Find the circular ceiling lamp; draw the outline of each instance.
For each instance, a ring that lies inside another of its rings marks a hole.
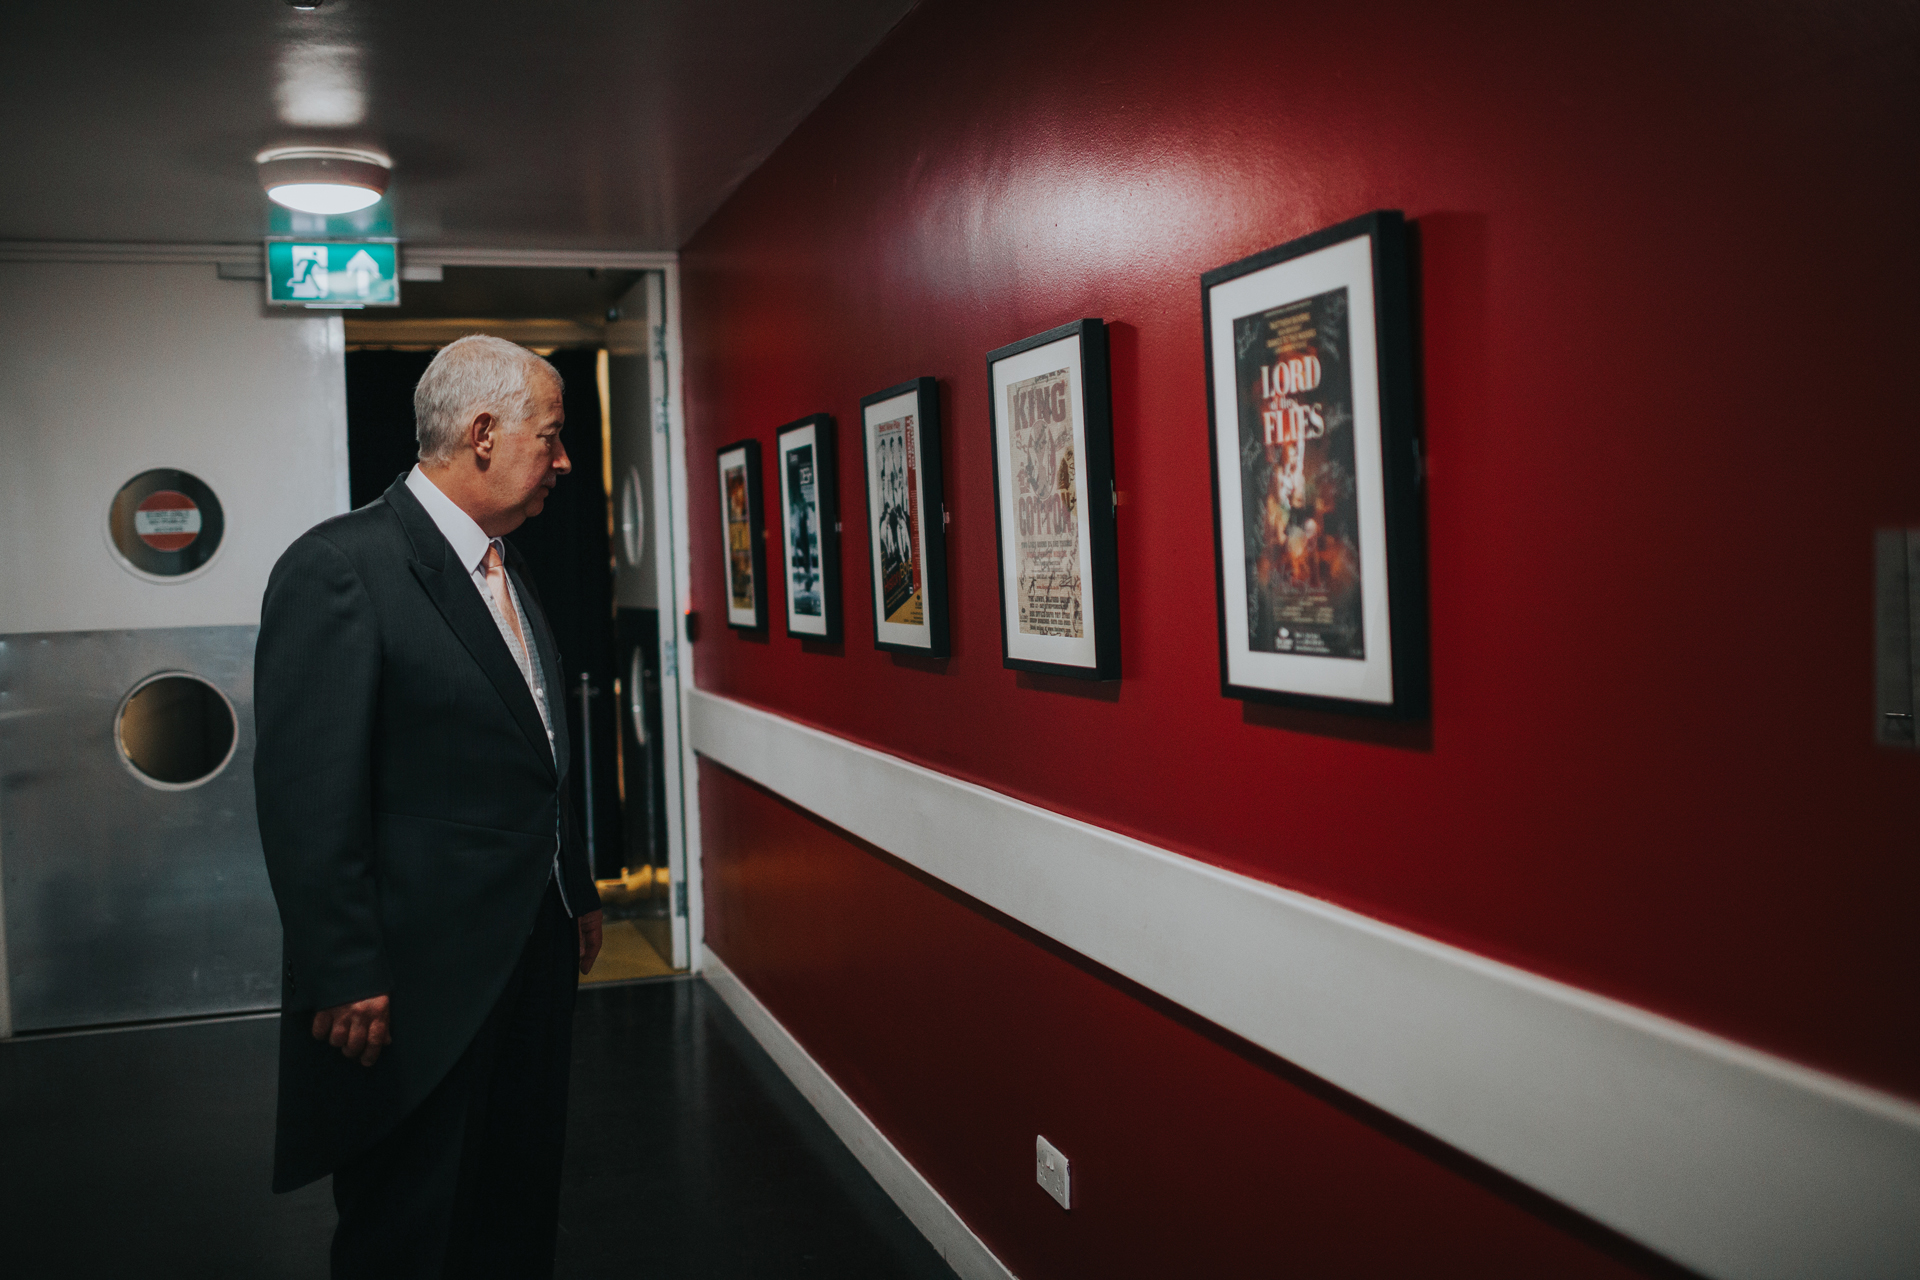
[[[364,209],[376,203],[386,191],[392,160],[377,151],[350,148],[294,146],[264,150],[256,157],[263,187],[272,201],[299,212],[323,215],[340,215]]]

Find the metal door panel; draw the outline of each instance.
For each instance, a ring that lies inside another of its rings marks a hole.
[[[260,850],[253,794],[252,664],[257,627],[236,626],[0,635],[0,870],[13,1030],[18,1031],[269,1008],[279,1002],[280,928]],[[129,689],[163,670],[197,674],[223,692],[235,710],[237,735],[232,757],[211,780],[186,790],[160,790],[139,780],[114,743],[115,716]]]

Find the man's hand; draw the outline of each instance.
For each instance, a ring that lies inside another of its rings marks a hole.
[[[382,1047],[391,1043],[389,1019],[389,996],[384,994],[316,1012],[311,1032],[315,1039],[325,1041],[337,1048],[348,1058],[358,1059],[363,1066],[372,1067],[380,1055]],[[596,951],[598,940],[598,932],[596,919]]]
[[[600,909],[583,914],[577,918],[579,972],[584,976],[590,973],[602,946],[602,930],[603,914]]]

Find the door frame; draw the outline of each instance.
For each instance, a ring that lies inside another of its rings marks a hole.
[[[688,733],[691,697],[696,687],[692,648],[686,629],[691,607],[688,490],[679,260],[676,252],[512,249],[401,244],[402,272],[459,266],[596,268],[645,271],[647,345],[654,448],[654,502],[666,535],[653,540],[662,625],[660,632],[662,675],[672,679],[671,715],[663,706],[664,765],[672,894],[670,910],[673,967],[697,973],[703,953],[704,924],[698,761]]]
[[[654,538],[656,578],[660,593],[662,675],[671,679],[675,696],[663,711],[664,765],[672,894],[670,910],[673,967],[697,973],[703,953],[704,923],[698,762],[688,731],[691,697],[696,687],[692,647],[685,629],[691,608],[688,490],[679,260],[674,252],[513,249],[401,245],[402,267],[429,269],[448,266],[567,267],[644,271],[649,381],[654,449],[654,507],[665,535]]]
[[[695,688],[692,654],[684,628],[690,605],[690,553],[686,509],[687,479],[679,262],[677,252],[513,248],[401,243],[401,279],[432,279],[446,266],[581,268],[643,271],[648,303],[649,392],[653,405],[656,510],[663,512],[664,537],[654,538],[662,614],[676,613],[672,626],[661,627],[663,669],[672,675],[676,695],[662,729],[671,748],[663,761],[669,800],[669,860],[674,869],[673,935],[674,967],[698,971],[704,932],[697,760],[688,736],[690,698]],[[169,244],[0,240],[0,262],[207,265],[229,280],[260,280],[264,264],[261,240]],[[12,1035],[4,908],[0,904],[0,1041]],[[339,476],[339,509],[347,509],[345,465]]]
[[[663,717],[670,859],[672,870],[671,932],[674,968],[697,973],[704,949],[695,945],[704,938],[700,812],[698,801],[698,763],[689,735],[690,700],[695,688],[692,645],[685,629],[691,614],[689,525],[681,318],[678,261],[651,269],[646,278],[649,373],[649,391],[653,399],[654,503],[666,536],[654,540],[663,625],[660,630],[662,673],[673,680],[673,716]]]

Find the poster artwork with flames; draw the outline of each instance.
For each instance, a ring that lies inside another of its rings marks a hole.
[[[880,503],[878,518],[884,619],[889,624],[920,626],[926,621],[922,555],[922,517],[916,462],[918,446],[915,417],[910,413],[880,424],[874,432]]]
[[[749,496],[747,472],[744,462],[737,466],[726,466],[723,471],[723,486],[725,492],[730,606],[733,611],[752,612],[756,605],[751,522],[749,512]]]
[[[1365,660],[1365,649],[1347,288],[1341,287],[1234,320],[1233,333],[1238,405],[1242,517],[1247,600],[1247,644],[1251,651]]]
[[[1007,389],[1007,416],[1015,503],[1016,585],[1019,630],[1022,634],[1079,638],[1085,634],[1075,473],[1074,430],[1071,411],[1070,370],[1059,369],[1013,383]]]

